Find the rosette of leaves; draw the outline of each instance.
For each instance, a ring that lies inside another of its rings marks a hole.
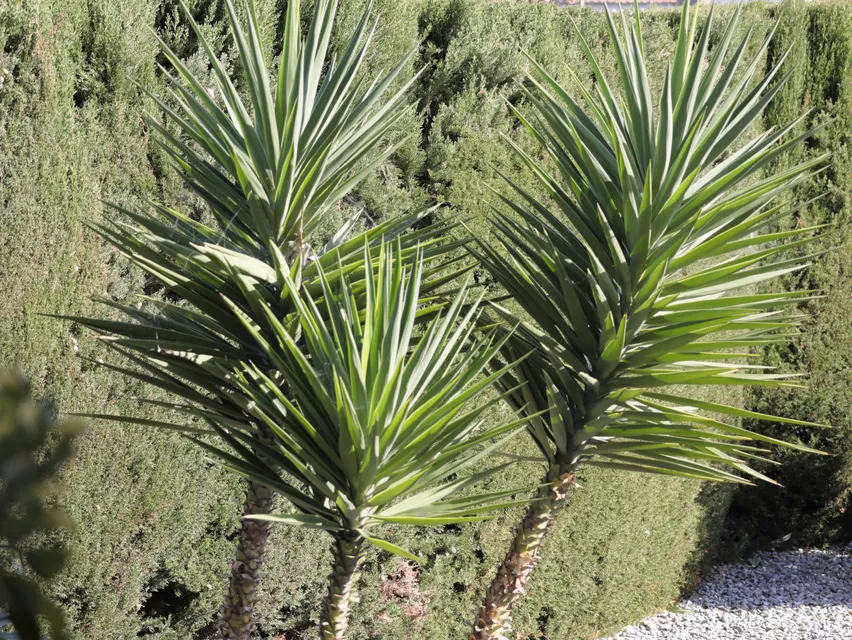
[[[777,172],[772,162],[814,133],[797,133],[801,120],[743,141],[746,133],[785,82],[777,66],[765,73],[761,63],[768,41],[750,61],[744,57],[752,32],[733,45],[740,15],[739,7],[711,50],[712,9],[698,36],[697,10],[684,3],[676,46],[658,97],[651,98],[638,7],[632,24],[621,11],[621,31],[607,10],[608,35],[618,63],[615,84],[603,73],[589,46],[582,40],[595,81],[592,88],[577,80],[573,97],[536,62],[525,95],[531,114],[513,109],[521,123],[547,153],[548,165],[515,148],[551,199],[539,200],[506,178],[514,193],[500,196],[504,207],[493,216],[496,244],[480,243],[474,251],[525,313],[519,317],[497,302],[492,308],[514,331],[504,347],[505,360],[531,353],[501,384],[517,409],[535,413],[528,430],[546,465],[545,484],[530,509],[477,612],[471,640],[508,638],[512,605],[523,595],[555,515],[566,502],[576,469],[582,465],[728,482],[772,481],[751,467],[753,461],[766,461],[767,445],[809,449],[743,429],[718,417],[762,419],[802,426],[817,425],[695,399],[683,390],[695,385],[793,386],[795,381],[749,362],[749,347],[788,342],[800,320],[795,308],[814,292],[773,292],[771,286],[784,276],[805,268],[815,255],[807,249],[816,228],[779,229],[778,222],[793,216],[783,196],[821,170],[824,155]]]
[[[221,370],[220,376],[231,379],[245,415],[267,426],[271,438],[258,444],[242,423],[228,416],[205,413],[206,423],[229,448],[221,448],[196,437],[197,442],[232,470],[283,495],[295,509],[295,513],[278,515],[256,514],[249,519],[326,530],[332,537],[333,567],[321,616],[321,637],[338,640],[344,638],[355,593],[363,544],[369,543],[416,561],[416,556],[377,536],[372,530],[382,524],[443,526],[486,518],[489,512],[524,502],[511,497],[518,489],[473,494],[469,488],[507,466],[484,463],[484,470],[464,474],[519,429],[525,420],[487,426],[482,415],[502,398],[490,388],[514,364],[483,374],[510,336],[493,331],[480,335],[477,328],[479,301],[467,305],[465,287],[439,312],[421,306],[422,257],[418,254],[410,267],[399,244],[374,250],[364,247],[364,263],[378,265],[356,281],[343,276],[332,280],[319,270],[321,295],[314,297],[306,287],[292,295],[298,329],[277,318],[269,302],[258,300],[265,324],[234,307],[235,315],[269,361],[271,368],[247,359],[232,370]],[[418,316],[429,314],[431,321],[420,328]]]

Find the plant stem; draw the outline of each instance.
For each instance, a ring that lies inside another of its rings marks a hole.
[[[329,585],[321,616],[321,640],[344,640],[348,626],[351,608],[358,600],[356,593],[357,583],[360,576],[359,568],[363,538],[355,532],[349,531],[336,536],[331,548],[333,556],[333,568],[329,578]]]
[[[468,640],[508,640],[513,605],[526,594],[528,583],[540,555],[540,548],[545,537],[551,529],[558,509],[565,504],[569,488],[573,484],[574,476],[573,472],[562,472],[557,468],[548,473],[549,483],[539,491],[536,501],[531,504],[524,519],[518,529],[505,559],[499,568],[477,612]]]
[[[243,519],[239,530],[234,560],[231,569],[229,588],[222,611],[221,634],[223,640],[250,640],[253,623],[253,616],[266,548],[269,527],[268,523]],[[271,513],[273,500],[273,491],[262,485],[250,481],[243,507],[243,515]]]

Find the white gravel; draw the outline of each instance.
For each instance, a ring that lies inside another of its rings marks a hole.
[[[693,594],[678,605],[686,612],[666,612],[648,618],[639,624],[625,629],[608,640],[852,640],[852,545],[844,548],[827,551],[805,550],[779,553],[771,552],[760,553],[753,557],[750,564],[725,565],[716,568]]]

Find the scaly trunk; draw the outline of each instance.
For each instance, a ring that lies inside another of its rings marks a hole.
[[[359,567],[363,538],[355,532],[347,532],[335,538],[332,544],[333,568],[329,578],[329,585],[321,616],[321,640],[343,640],[347,631],[351,608],[358,600],[356,593],[357,583],[360,576]]]
[[[559,475],[540,491],[536,502],[531,504],[524,519],[518,529],[509,551],[492,582],[477,612],[468,640],[509,640],[512,606],[526,594],[529,579],[539,558],[542,542],[551,528],[557,511],[566,501],[568,490],[573,483],[574,475],[570,471]]]
[[[220,626],[222,640],[250,640],[253,626],[253,614],[257,599],[270,524],[258,521],[242,519],[235,551],[235,558],[230,568],[231,572],[228,592],[223,606]],[[274,492],[269,488],[254,482],[249,482],[243,507],[243,515],[270,514],[273,506]],[[270,445],[274,444],[273,435],[267,426],[261,425],[255,435],[259,440]]]
[[[221,632],[222,640],[250,640],[252,631],[253,617],[266,549],[269,527],[268,523],[243,519],[238,535],[234,561],[231,565],[229,589],[222,609]],[[273,490],[250,481],[243,509],[243,515],[258,514],[267,514],[271,512],[273,500]]]

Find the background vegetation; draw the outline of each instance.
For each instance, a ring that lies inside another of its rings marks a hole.
[[[852,373],[852,277],[850,265],[852,154],[848,142],[852,116],[852,17],[845,4],[790,4],[780,6],[748,5],[743,25],[754,27],[757,44],[781,17],[780,37],[768,53],[767,66],[791,46],[791,80],[765,116],[767,127],[813,108],[806,121],[830,118],[831,124],[801,154],[834,150],[835,161],[819,182],[796,195],[804,201],[821,192],[829,194],[788,224],[835,223],[825,256],[788,286],[826,289],[826,297],[808,304],[806,334],[788,349],[765,353],[766,361],[810,375],[810,389],[753,395],[743,400],[759,410],[837,425],[837,430],[796,433],[802,441],[836,454],[823,459],[786,452],[772,473],[787,487],[732,491],[680,480],[624,475],[590,469],[555,532],[528,599],[515,616],[517,629],[532,638],[587,639],[665,607],[692,581],[705,558],[722,547],[739,551],[793,533],[789,544],[825,543],[852,530],[849,496],[852,483]],[[202,215],[150,141],[139,114],[154,107],[141,88],[156,92],[164,86],[152,27],[201,74],[206,69],[174,0],[8,0],[0,6],[0,366],[18,365],[32,380],[37,394],[50,399],[60,411],[138,412],[139,386],[89,362],[105,356],[88,334],[39,313],[93,314],[92,295],[127,301],[139,291],[165,296],[82,225],[103,215],[102,199],[134,204],[153,197]],[[76,638],[203,638],[223,593],[242,488],[179,438],[135,426],[103,424],[79,436],[76,459],[62,471],[63,501],[78,526],[67,541],[72,553],[66,570],[47,587],[69,612]],[[427,66],[416,90],[419,107],[401,127],[410,140],[343,208],[362,206],[373,219],[398,214],[434,200],[446,202],[442,216],[465,215],[480,234],[488,197],[482,182],[495,182],[495,167],[532,186],[501,137],[506,135],[525,143],[505,104],[521,100],[517,85],[527,67],[518,47],[526,49],[567,85],[567,69],[588,73],[570,20],[575,20],[600,59],[613,63],[600,12],[481,0],[376,0],[380,31],[367,66],[386,70],[411,47],[418,47],[416,66]],[[487,523],[434,531],[387,532],[391,538],[429,559],[420,571],[380,552],[368,555],[362,604],[354,613],[352,638],[462,637],[464,615],[472,606],[486,574],[501,560],[518,513]],[[262,630],[269,638],[310,638],[327,566],[325,542],[316,534],[275,529],[265,578]],[[644,15],[644,39],[660,83],[678,24],[678,14],[653,10]],[[234,58],[225,34],[224,8],[217,0],[193,0],[189,6],[225,59]],[[256,0],[268,44],[275,41],[285,0]],[[341,41],[361,12],[363,0],[347,0],[337,26]],[[530,472],[518,465],[496,482],[509,485]],[[791,432],[779,425],[762,424],[760,429]]]

